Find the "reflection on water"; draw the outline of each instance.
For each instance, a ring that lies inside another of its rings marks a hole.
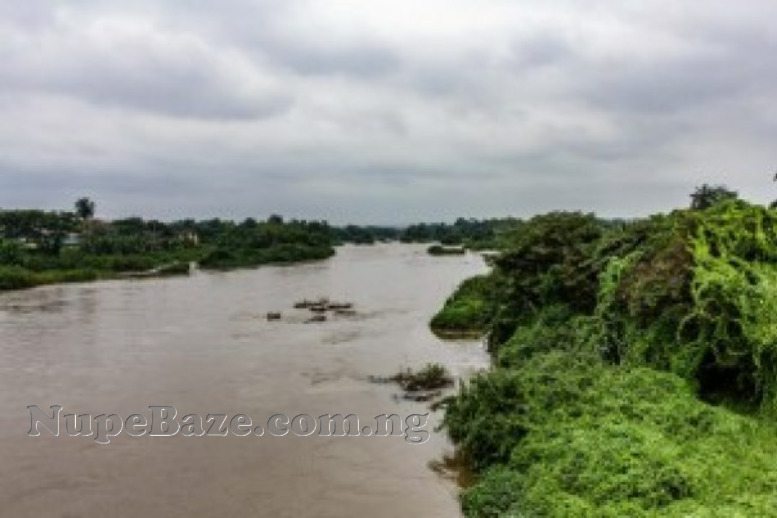
[[[260,418],[277,413],[296,414],[352,413],[367,416],[389,413],[408,414],[428,411],[428,405],[395,398],[396,387],[369,383],[369,375],[391,375],[403,367],[417,367],[429,361],[443,362],[458,377],[486,367],[488,360],[479,342],[443,343],[428,332],[427,321],[459,281],[486,269],[479,256],[430,257],[418,246],[380,245],[369,247],[342,247],[332,260],[287,267],[197,274],[192,277],[55,286],[0,295],[0,480],[4,516],[231,516],[392,516],[405,514],[448,517],[459,515],[455,484],[427,467],[451,448],[439,432],[423,445],[411,445],[399,438],[133,438],[121,436],[104,447],[87,438],[29,438],[27,405],[62,404],[66,411],[130,414],[153,404],[173,404],[181,411],[243,413]],[[332,318],[326,322],[306,325],[307,311],[291,309],[297,299],[322,297],[355,302],[358,315]],[[267,311],[282,311],[281,321],[266,321]],[[427,430],[440,422],[437,414]]]

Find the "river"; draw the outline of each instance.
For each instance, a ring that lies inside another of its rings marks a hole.
[[[431,257],[418,245],[381,244],[367,247],[340,246],[335,257],[321,262],[214,273],[198,272],[189,277],[116,281],[50,286],[0,295],[0,514],[11,517],[150,516],[395,516],[458,517],[457,485],[430,469],[428,464],[452,449],[443,432],[434,432],[441,414],[431,412],[428,442],[413,444],[402,437],[237,436],[219,437],[131,437],[123,433],[104,445],[88,437],[53,436],[43,429],[40,437],[27,436],[31,420],[27,405],[63,405],[64,412],[128,415],[147,411],[150,405],[171,405],[183,413],[244,413],[256,420],[276,414],[353,414],[370,417],[385,413],[403,416],[430,412],[428,403],[401,400],[397,386],[370,382],[370,375],[392,375],[403,367],[418,368],[428,362],[440,362],[459,378],[488,366],[488,358],[479,341],[442,342],[428,331],[428,320],[462,279],[487,270],[479,255]],[[321,296],[354,302],[358,314],[307,324],[308,311],[290,309],[296,300]],[[283,311],[281,321],[266,321],[268,311]]]

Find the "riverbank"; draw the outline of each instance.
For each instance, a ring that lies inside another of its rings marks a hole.
[[[493,361],[493,370],[470,381],[446,407],[445,426],[462,456],[478,475],[476,484],[462,493],[462,509],[468,517],[519,515],[558,517],[577,516],[777,516],[777,420],[777,327],[777,211],[732,199],[703,210],[684,210],[631,222],[609,222],[581,213],[554,213],[530,219],[505,253],[495,259],[492,274],[464,283],[432,321],[433,330],[478,330],[487,335]]]
[[[318,247],[307,249],[295,248],[292,252],[288,248],[270,249],[249,258],[242,257],[205,255],[203,263],[188,259],[199,258],[200,255],[186,254],[185,261],[161,262],[143,260],[147,269],[120,268],[119,270],[86,268],[32,270],[18,266],[0,266],[0,292],[53,284],[119,279],[165,277],[173,275],[188,275],[191,269],[190,265],[206,270],[219,270],[223,271],[244,268],[251,268],[268,265],[286,265],[326,259],[336,254],[334,248],[323,248]]]
[[[129,277],[143,277],[187,274],[191,263],[197,263],[201,269],[229,269],[274,264],[288,264],[331,257],[334,253],[332,230],[325,222],[292,220],[285,221],[279,216],[272,216],[263,222],[249,218],[240,223],[215,219],[202,221],[186,220],[168,223],[132,218],[109,221],[80,217],[70,212],[48,212],[37,210],[0,211],[0,290],[20,289],[46,284]]]

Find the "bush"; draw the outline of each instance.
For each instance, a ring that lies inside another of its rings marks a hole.
[[[495,354],[497,369],[475,378],[448,401],[444,423],[460,452],[480,474],[479,481],[462,495],[462,507],[468,516],[618,517],[623,516],[777,516],[777,444],[774,440],[777,394],[777,212],[727,197],[697,210],[685,210],[632,222],[601,222],[579,214],[550,214],[525,223],[509,249],[495,261],[495,272],[472,283],[490,289],[460,289],[439,313],[444,322],[481,322]]]
[[[470,334],[481,335],[485,332],[497,309],[495,292],[498,288],[498,280],[494,275],[473,277],[461,283],[454,294],[446,302],[444,306],[431,320],[431,327],[434,332],[443,336],[449,336],[453,334]]]
[[[483,474],[476,485],[464,493],[462,501],[466,516],[502,516],[512,513],[517,516],[654,516],[659,509],[662,516],[713,515],[718,505],[727,508],[733,516],[776,516],[777,512],[768,506],[777,502],[777,467],[771,461],[777,453],[773,426],[697,400],[690,385],[677,376],[642,368],[628,369],[606,365],[588,355],[554,352],[535,356],[518,369],[501,369],[474,379],[449,406],[444,420],[452,437]],[[748,514],[753,508],[765,514]]]
[[[82,282],[95,280],[98,276],[96,271],[88,269],[60,270],[51,270],[43,272],[34,272],[18,267],[0,267],[0,291],[29,288],[35,286],[55,283],[78,282]]]
[[[539,353],[561,350],[582,350],[588,343],[589,337],[593,331],[591,319],[576,316],[568,307],[562,304],[555,304],[542,309],[530,323],[519,326],[509,340],[496,349],[497,365],[504,367],[516,367],[533,356]]]
[[[92,279],[100,275],[108,277],[127,272],[178,274],[188,272],[188,262],[200,260],[205,268],[228,268],[275,263],[285,263],[326,258],[333,254],[332,231],[325,222],[285,221],[277,215],[263,223],[249,218],[240,224],[216,219],[198,222],[189,220],[167,223],[134,217],[110,222],[91,222],[87,225],[73,214],[37,211],[0,211],[0,268],[16,267],[4,271],[0,280],[0,289],[12,289],[53,282]],[[69,233],[77,234],[69,240]]]
[[[777,312],[777,216],[764,208],[737,201],[720,202],[703,212],[681,212],[674,215],[671,230],[660,239],[656,239],[625,256],[611,258],[600,278],[599,302],[595,315],[600,323],[601,341],[610,359],[634,365],[644,365],[672,371],[697,384],[702,395],[716,401],[728,400],[764,407],[774,407],[777,399],[777,329],[774,325],[774,316]]]
[[[611,363],[646,366],[671,371],[697,385],[700,394],[712,401],[727,401],[777,410],[777,327],[773,326],[777,308],[777,212],[738,200],[723,200],[703,211],[684,211],[623,224],[606,224],[578,214],[554,214],[530,220],[514,246],[497,259],[494,274],[473,282],[473,286],[487,286],[491,289],[459,289],[432,322],[433,330],[473,328],[490,333],[489,344],[503,365],[513,364],[532,352],[587,345]]]
[[[430,363],[416,373],[409,369],[402,371],[391,378],[391,380],[396,382],[401,386],[403,390],[408,391],[433,390],[452,386],[454,382],[447,370],[443,365]]]
[[[7,290],[27,288],[36,285],[34,275],[26,269],[19,267],[6,267],[8,266],[0,268],[0,290]]]

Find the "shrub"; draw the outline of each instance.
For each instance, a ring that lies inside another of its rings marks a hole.
[[[687,516],[689,512],[713,513],[717,506],[727,507],[732,515],[751,516],[748,510],[759,509],[759,516],[774,516],[777,512],[768,506],[777,501],[777,467],[771,461],[777,454],[773,425],[698,401],[690,384],[675,375],[642,368],[626,368],[606,365],[588,355],[557,352],[537,355],[517,369],[500,369],[474,379],[449,406],[444,421],[452,437],[484,475],[462,497],[463,509],[468,516],[606,516],[653,516],[660,510],[661,516]]]
[[[25,288],[33,286],[36,284],[34,276],[32,273],[25,269],[20,267],[6,267],[8,266],[0,268],[0,290],[8,290]]]
[[[401,386],[403,390],[408,391],[433,390],[447,387],[453,385],[454,381],[444,366],[440,364],[430,363],[415,373],[410,369],[402,371],[391,378]]]
[[[446,336],[453,334],[469,334],[482,335],[488,327],[497,310],[497,297],[494,292],[498,289],[499,280],[493,275],[487,276],[477,276],[466,280],[460,284],[456,291],[446,302],[444,306],[432,319],[430,324],[433,331],[439,335]]]
[[[485,324],[498,368],[475,378],[447,402],[444,424],[461,453],[480,474],[479,481],[462,495],[462,507],[468,516],[618,517],[623,516],[777,516],[777,444],[774,440],[777,387],[777,212],[727,197],[698,210],[687,210],[631,222],[601,222],[576,214],[552,214],[526,222],[506,253],[496,260],[494,272],[478,282],[493,289],[454,294],[441,313],[458,316],[455,310],[473,300],[490,309]]]

